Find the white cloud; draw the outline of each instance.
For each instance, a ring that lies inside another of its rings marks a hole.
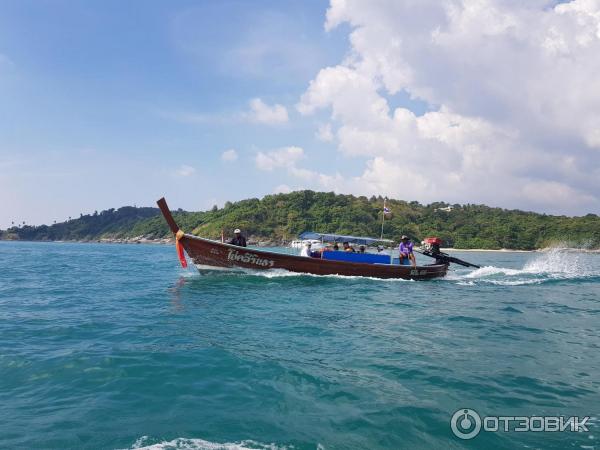
[[[234,125],[242,123],[259,123],[269,125],[278,125],[283,124],[289,121],[289,116],[286,107],[280,104],[269,105],[259,98],[254,98],[249,101],[247,105],[247,109],[243,106],[236,110],[204,111],[205,112],[173,110],[157,107],[151,108],[150,112],[159,117],[180,123],[190,125]]]
[[[274,194],[282,193],[287,194],[285,193],[290,193],[292,190],[289,186],[285,184],[280,184],[282,185],[278,185],[273,191]]]
[[[324,124],[320,125],[315,135],[317,139],[323,142],[332,142],[334,139],[334,135],[332,131],[331,124],[327,123],[328,124]]]
[[[257,153],[255,160],[256,166],[259,170],[270,171],[277,169],[284,171],[290,176],[300,180],[306,186],[315,186],[322,189],[338,191],[346,190],[350,184],[338,173],[333,175],[325,174],[298,166],[298,163],[306,157],[303,148],[291,146],[264,153],[264,152]],[[276,188],[276,191],[287,187],[287,185],[281,185]]]
[[[250,110],[244,115],[247,120],[251,122],[272,125],[276,125],[286,123],[289,119],[287,110],[282,104],[275,104],[271,106],[265,103],[259,98],[254,98],[249,102]]]
[[[193,175],[196,171],[197,170],[193,167],[188,165],[181,165],[177,171],[176,170],[176,174],[183,177],[187,177]]]
[[[366,157],[367,161],[361,176],[323,179],[314,183],[333,182],[342,189],[369,194],[378,193],[425,201],[483,202],[510,207],[541,208],[550,212],[586,212],[600,209],[600,83],[600,0],[576,0],[554,6],[547,0],[522,2],[491,0],[440,2],[436,0],[409,1],[387,0],[368,2],[357,0],[333,0],[327,13],[326,30],[347,22],[351,26],[350,51],[346,59],[336,66],[323,68],[312,81],[296,107],[301,114],[310,115],[321,109],[329,110],[336,130],[338,149],[342,154]],[[428,104],[431,112],[418,116],[402,106],[391,109],[389,97],[401,91]],[[543,190],[546,201],[535,199],[535,189]]]
[[[267,171],[271,171],[277,168],[290,168],[294,167],[298,161],[304,157],[304,150],[299,147],[291,146],[265,153],[258,152],[255,159],[256,167],[261,170]]]
[[[181,112],[159,109],[154,109],[153,112],[160,117],[175,121],[180,123],[192,125],[229,125],[246,122],[270,125],[279,125],[289,122],[289,117],[288,112],[284,105],[278,104],[268,105],[259,98],[254,98],[248,102],[249,109],[245,111],[200,113],[187,111]]]
[[[524,185],[522,192],[524,196],[530,200],[534,204],[544,207],[550,206],[557,202],[574,202],[578,205],[588,203],[594,199],[591,196],[578,191],[567,185],[561,183],[550,181],[534,181]]]
[[[227,149],[229,150],[224,151],[221,156],[222,161],[227,162],[233,162],[237,160],[238,158],[238,154],[236,150],[234,149]]]

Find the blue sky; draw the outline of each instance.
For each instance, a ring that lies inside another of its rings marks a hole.
[[[559,56],[581,26],[581,7],[561,11],[551,2],[536,0],[525,9],[516,2],[490,2],[486,11],[459,10],[460,28],[454,25],[458,15],[441,10],[437,2],[375,2],[365,10],[365,2],[287,1],[118,1],[4,0],[0,8],[0,228],[24,221],[34,225],[122,205],[150,206],[164,194],[172,206],[196,211],[232,200],[303,188],[369,195],[380,194],[411,200],[481,203],[555,213],[578,214],[598,211],[598,137],[594,132],[598,112],[595,97],[586,103],[586,92],[574,99],[557,98],[565,112],[548,103],[548,92],[561,92],[570,82],[598,72],[585,52],[593,49],[567,47],[578,73],[563,72],[539,87],[539,99],[528,91],[528,101],[516,88],[539,78],[540,67],[524,64],[527,70],[504,71],[517,57],[545,65],[546,51]],[[512,30],[533,13],[540,16],[538,35],[550,34],[541,47],[535,35],[516,50],[510,46]],[[488,31],[508,18],[514,21],[490,37]],[[490,42],[497,44],[490,62]],[[534,112],[545,108],[543,121]],[[513,121],[497,113],[509,111]],[[465,23],[474,13],[482,18]],[[471,72],[463,69],[474,61]]]
[[[328,163],[319,153],[327,147],[314,138],[310,120],[270,126],[238,119],[253,98],[292,107],[320,67],[337,61],[346,50],[344,29],[328,34],[323,27],[326,1],[273,2],[121,1],[86,2],[88,1],[4,1],[0,7],[0,52],[6,60],[0,72],[0,168],[5,190],[0,227],[14,220],[41,223],[126,204],[151,205],[164,193],[174,206],[200,210],[225,201],[267,194],[285,181],[285,175],[256,173],[252,156],[258,151],[298,144],[314,150],[313,158]],[[239,156],[234,163],[222,162],[221,153],[234,148]],[[176,174],[182,165],[193,167],[195,173],[185,176]]]

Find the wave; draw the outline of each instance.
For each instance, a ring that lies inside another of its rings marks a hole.
[[[341,275],[336,274],[326,275],[318,275],[314,274],[293,272],[282,269],[273,269],[266,271],[254,270],[248,269],[243,271],[244,274],[254,276],[269,278],[305,277],[318,278],[343,279],[346,280],[368,280],[390,282],[412,282],[415,280],[399,279],[400,278],[385,279],[374,277],[361,276]]]
[[[570,280],[582,280],[600,277],[600,271],[592,265],[588,254],[561,247],[547,249],[528,262],[520,269],[491,266],[485,266],[468,273],[448,278],[462,285],[473,285],[479,283],[513,286],[533,284],[539,284],[551,281]]]
[[[280,446],[273,444],[265,444],[250,440],[245,440],[238,443],[216,443],[197,438],[179,438],[169,441],[163,441],[159,443],[150,444],[151,439],[147,436],[142,436],[129,448],[137,450],[287,450],[294,447]],[[316,448],[320,449],[323,447],[319,446]]]
[[[397,278],[385,279],[375,277],[344,275],[335,274],[325,275],[321,275],[306,273],[294,272],[284,269],[279,269],[259,270],[244,268],[236,268],[229,270],[208,271],[200,272],[195,270],[191,271],[188,267],[187,271],[182,269],[182,277],[189,278],[195,277],[200,278],[204,276],[216,277],[220,276],[224,276],[228,277],[235,276],[257,277],[270,279],[285,278],[307,278],[357,280],[368,280],[390,282],[413,282],[414,280],[401,279]]]

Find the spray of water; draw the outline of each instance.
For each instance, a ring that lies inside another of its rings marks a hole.
[[[491,266],[486,266],[461,276],[460,280],[464,285],[466,280],[473,280],[491,284],[512,285],[537,284],[552,280],[579,279],[600,276],[600,272],[592,266],[588,260],[591,256],[587,253],[577,249],[561,247],[552,247],[537,254],[520,269],[506,268]]]

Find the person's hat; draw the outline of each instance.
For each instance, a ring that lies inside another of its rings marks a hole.
[[[408,236],[404,235],[402,235],[401,240],[405,240],[409,239]]]
[[[241,233],[241,230],[238,228],[237,227],[234,231],[235,234]]]

